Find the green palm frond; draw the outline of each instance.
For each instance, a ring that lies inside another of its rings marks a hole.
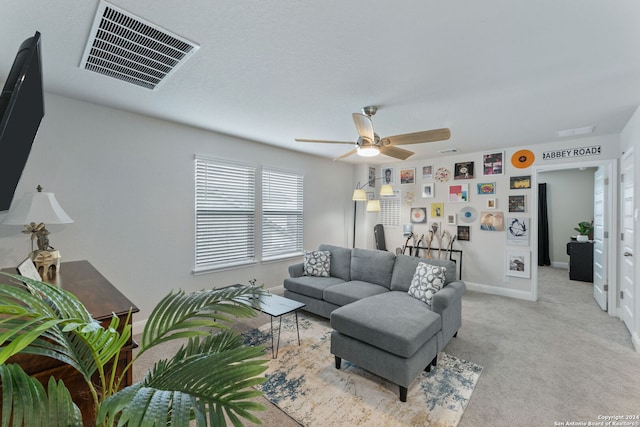
[[[114,315],[109,327],[105,329],[93,319],[84,306],[73,294],[50,284],[35,281],[20,276],[5,274],[14,279],[13,285],[0,284],[0,314],[13,314],[0,320],[0,363],[4,363],[12,354],[23,353],[50,357],[72,366],[89,381],[92,375],[110,361],[131,338],[131,326],[127,325],[118,333],[118,317]]]
[[[19,366],[5,364],[8,358],[19,353],[50,357],[72,366],[85,378],[93,397],[99,425],[189,426],[190,420],[195,420],[196,425],[225,425],[228,419],[236,426],[242,425],[241,419],[261,423],[253,413],[264,409],[260,404],[247,400],[263,394],[252,387],[263,382],[266,361],[263,347],[245,347],[240,335],[229,328],[235,318],[256,316],[251,297],[265,293],[259,288],[243,286],[187,294],[183,291],[172,292],[156,306],[145,325],[141,347],[136,357],[151,347],[177,338],[188,338],[188,342],[171,358],[157,362],[141,382],[119,391],[120,382],[133,363],[128,364],[117,379],[114,361],[131,341],[130,312],[123,325],[117,316],[113,316],[109,325],[103,328],[74,295],[60,288],[20,276],[1,273],[10,282],[0,285],[0,374],[2,398],[1,427],[12,425],[9,420],[19,420],[16,425],[81,426],[81,417],[64,384],[51,380],[46,391],[38,381],[25,374]],[[111,372],[104,372],[111,362]]]
[[[153,366],[141,383],[127,388],[110,397],[103,403],[99,417],[99,422],[118,419],[121,424],[126,422],[130,425],[165,425],[187,426],[190,419],[202,420],[195,425],[224,425],[224,415],[235,425],[242,425],[239,416],[255,423],[261,423],[252,412],[264,410],[263,405],[247,400],[263,394],[252,387],[265,381],[265,376],[260,376],[266,369],[266,359],[258,359],[264,355],[264,349],[260,347],[245,347],[239,334],[227,330],[206,338],[194,337],[169,360],[161,360]],[[211,421],[211,417],[219,421],[215,423],[205,424],[207,419]]]
[[[51,427],[61,426],[59,427],[82,426],[82,418],[79,408],[73,403],[69,391],[61,381],[57,382],[53,377],[49,378],[47,393],[39,381],[26,374],[19,365],[9,364],[0,366],[0,377],[2,385],[2,426],[17,425]],[[9,424],[11,419],[14,424]]]
[[[232,320],[228,315],[245,318],[256,316],[255,311],[251,305],[249,297],[253,295],[258,295],[265,292],[257,288],[244,286],[206,290],[186,294],[181,290],[175,293],[171,293],[162,299],[152,312],[147,321],[143,332],[140,352],[142,353],[149,348],[170,340],[210,334],[209,329],[225,329]]]

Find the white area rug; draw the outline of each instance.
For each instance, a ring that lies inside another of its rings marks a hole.
[[[298,347],[294,315],[289,315],[282,322],[281,342],[278,357],[270,362],[266,382],[260,386],[266,398],[304,426],[456,426],[461,419],[483,367],[456,358],[445,353],[439,355],[437,367],[429,373],[423,372],[409,389],[406,404],[399,401],[398,386],[343,360],[341,370],[335,368],[334,357],[330,352],[330,338],[331,328],[326,320],[309,317],[300,312],[299,317],[301,343]],[[244,334],[246,344],[266,344],[267,356],[271,356],[270,324]],[[273,321],[277,339],[278,319]]]

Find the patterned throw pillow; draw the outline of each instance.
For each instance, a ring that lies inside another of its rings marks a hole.
[[[444,286],[446,268],[425,263],[419,262],[416,268],[408,293],[412,296],[423,301],[431,307],[432,299],[433,295]]]
[[[309,276],[326,277],[330,277],[330,259],[331,251],[312,251],[304,250],[304,275]]]

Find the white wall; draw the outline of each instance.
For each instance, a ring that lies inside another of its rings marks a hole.
[[[634,157],[634,172],[635,176],[634,197],[634,204],[637,210],[640,199],[640,185],[637,184],[640,180],[638,176],[640,169],[640,106],[635,112],[621,134],[621,155],[633,149]],[[634,324],[631,328],[632,337],[636,350],[640,352],[640,269],[636,260],[634,264],[635,269],[634,292]],[[634,226],[634,233],[635,239],[634,244],[634,248],[637,254],[640,247],[640,233],[637,226],[638,220],[636,219]]]
[[[593,221],[594,203],[594,178],[595,168],[585,168],[584,170],[576,169],[571,169],[541,172],[538,175],[538,183],[547,183],[548,217],[549,221],[550,259],[553,266],[568,268],[569,257],[566,251],[566,245],[570,240],[571,236],[578,234],[574,229],[580,221]]]
[[[517,215],[530,218],[534,217],[532,201],[536,183],[533,179],[534,167],[568,165],[590,161],[619,158],[619,139],[618,135],[601,136],[549,142],[506,150],[504,171],[503,175],[482,175],[482,152],[458,154],[438,157],[427,161],[416,161],[409,159],[407,161],[376,165],[377,175],[381,174],[382,169],[389,166],[394,168],[395,178],[394,190],[401,190],[401,198],[408,192],[413,192],[415,196],[414,203],[408,204],[402,203],[401,214],[401,224],[410,224],[410,207],[427,207],[427,224],[422,225],[414,224],[414,232],[420,234],[428,234],[428,225],[432,220],[429,207],[434,202],[444,202],[444,218],[438,220],[444,229],[454,233],[457,227],[446,225],[446,215],[453,213],[458,214],[463,207],[468,206],[474,207],[479,214],[486,209],[486,200],[493,197],[498,201],[496,210],[504,213],[505,218],[514,215],[508,212],[508,196],[524,194],[526,201],[526,212]],[[471,227],[469,241],[455,241],[454,249],[463,249],[463,277],[469,288],[502,295],[526,299],[535,299],[534,285],[531,278],[505,276],[505,251],[524,247],[507,245],[506,232],[481,231],[479,219],[470,224],[465,224],[458,220],[458,225],[467,225]],[[433,165],[434,171],[441,167],[448,169],[453,175],[455,163],[474,161],[475,178],[467,180],[456,180],[452,178],[447,182],[442,183],[431,180],[423,181],[421,173],[423,165]],[[600,145],[601,149],[598,155],[583,157],[543,159],[543,152],[554,150],[596,146]],[[451,184],[464,183],[469,184],[469,203],[448,203],[448,189]],[[536,159],[532,166],[524,169],[514,167],[511,163],[511,157],[516,151],[527,148],[533,152]],[[392,251],[403,245],[402,227],[385,227],[387,248]],[[371,235],[366,241],[367,247],[373,247],[372,228],[377,221],[376,214],[367,214],[366,220],[359,224],[358,234]],[[524,190],[510,190],[509,180],[510,176],[526,176],[532,175],[532,189]],[[416,184],[400,184],[399,172],[404,168],[416,168]],[[496,195],[478,195],[476,190],[477,184],[484,182],[496,182]],[[435,198],[422,198],[422,183],[435,182]],[[358,168],[357,174],[360,181],[366,182],[367,172],[364,168]],[[532,235],[530,245],[525,248],[531,251],[536,247]],[[533,233],[535,229],[531,223]]]
[[[160,298],[173,289],[194,290],[245,282],[253,278],[267,287],[279,286],[288,274],[287,266],[298,259],[259,264],[251,267],[195,276],[191,274],[194,262],[194,154],[204,154],[300,171],[305,174],[305,248],[316,248],[320,242],[348,246],[352,221],[351,187],[354,166],[147,117],[85,103],[46,93],[46,113],[33,146],[31,154],[16,192],[17,198],[41,184],[46,191],[54,192],[59,202],[75,222],[64,226],[49,225],[51,244],[62,253],[63,261],[86,259],[140,308],[141,313],[135,316],[134,321],[145,319]],[[23,260],[30,250],[29,236],[21,234],[21,227],[2,225],[0,229],[0,267],[13,267]]]

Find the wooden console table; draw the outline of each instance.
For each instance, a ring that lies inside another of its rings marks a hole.
[[[85,306],[91,315],[104,326],[108,326],[114,312],[120,319],[120,329],[124,326],[129,310],[135,313],[140,310],[87,261],[61,262],[60,271],[53,278],[44,280],[74,294]],[[57,379],[62,379],[69,390],[74,401],[79,407],[82,412],[84,425],[94,425],[95,415],[93,405],[88,389],[81,375],[71,367],[57,360],[42,356],[22,355],[17,355],[9,359],[7,363],[19,363],[27,373],[39,379],[46,386],[48,379],[52,375]],[[122,351],[118,364],[118,375],[132,359],[133,341]],[[130,368],[124,382],[124,386],[132,385],[132,372]],[[1,270],[10,273],[16,273],[16,268],[5,268]]]

